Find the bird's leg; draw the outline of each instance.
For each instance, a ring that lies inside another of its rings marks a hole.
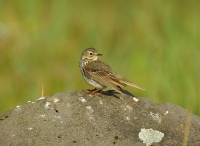
[[[99,88],[98,89],[94,88],[96,89],[88,90],[90,92],[87,94],[95,94],[97,92],[101,91],[103,89]]]
[[[95,88],[93,89],[87,89],[87,91],[92,92],[98,89]]]

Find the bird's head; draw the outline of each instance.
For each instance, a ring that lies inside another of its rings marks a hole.
[[[99,54],[96,49],[92,48],[87,48],[89,49],[84,50],[81,56],[81,57],[82,60],[86,59],[93,60],[93,61],[97,60],[98,56],[102,56],[102,54]]]

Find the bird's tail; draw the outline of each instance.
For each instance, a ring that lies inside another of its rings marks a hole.
[[[121,82],[125,84],[139,89],[144,90],[146,89],[142,87],[140,87],[140,86],[129,81],[125,79],[122,79]]]

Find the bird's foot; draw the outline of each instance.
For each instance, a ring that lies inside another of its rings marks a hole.
[[[83,92],[87,93],[85,94],[93,95],[98,92],[103,92],[101,88],[97,89],[96,88],[91,90],[89,89]]]

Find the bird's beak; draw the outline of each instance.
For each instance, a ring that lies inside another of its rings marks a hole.
[[[97,56],[102,56],[104,54],[99,54],[98,52]]]

